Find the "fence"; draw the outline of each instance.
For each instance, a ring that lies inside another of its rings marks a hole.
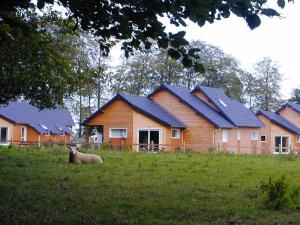
[[[265,145],[266,146],[253,146],[249,147],[245,146],[230,146],[217,144],[215,145],[204,145],[186,144],[186,143],[174,145],[172,144],[154,144],[153,142],[150,144],[134,144],[130,145],[122,142],[121,144],[107,144],[87,143],[83,141],[78,143],[63,142],[55,143],[52,141],[43,142],[23,141],[4,140],[0,141],[0,145],[7,145],[30,146],[39,147],[43,146],[47,146],[51,147],[55,144],[60,146],[65,147],[69,145],[75,145],[82,148],[87,149],[108,149],[118,151],[125,151],[148,152],[224,152],[242,154],[288,154],[292,153],[296,154],[300,154],[300,148],[294,148],[291,146],[287,147],[277,146],[278,147]]]

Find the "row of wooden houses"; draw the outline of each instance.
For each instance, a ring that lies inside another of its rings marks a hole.
[[[228,97],[222,89],[197,85],[192,91],[185,87],[163,84],[152,93],[145,97],[122,94],[118,94],[83,122],[87,129],[87,139],[96,132],[101,133],[98,137],[104,137],[97,142],[103,142],[117,149],[128,144],[134,151],[147,150],[163,150],[167,151],[186,150],[206,152],[211,150],[228,151],[235,153],[259,154],[300,152],[300,105],[287,103],[275,112],[260,110],[255,114],[239,102]],[[49,141],[57,143],[70,143],[73,134],[72,129],[74,123],[70,113],[63,108],[42,110],[28,104],[19,102],[13,102],[7,105],[0,106],[0,143],[11,143],[15,144],[30,143],[41,143]]]
[[[136,151],[143,149],[162,149],[167,151],[184,150],[201,151],[205,152],[213,150],[224,150],[236,153],[254,153],[258,154],[300,152],[300,109],[300,105],[288,103],[276,112],[259,111],[256,115],[239,102],[228,97],[222,89],[203,86],[198,86],[192,91],[184,87],[164,84],[146,97],[118,94],[106,104],[84,121],[87,131],[87,136],[91,135],[95,130],[103,134],[103,142],[115,146],[130,145]]]

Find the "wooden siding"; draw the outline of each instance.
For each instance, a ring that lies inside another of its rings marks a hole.
[[[279,114],[287,120],[294,124],[296,126],[300,128],[300,113],[289,107],[288,108],[286,107],[279,111]]]
[[[12,139],[14,135],[13,136],[14,124],[6,120],[1,117],[0,118],[0,127],[8,127],[8,140],[11,140]]]
[[[196,147],[189,147],[194,151],[208,151],[212,147],[213,141],[213,132],[216,128],[211,124],[207,120],[200,116],[186,105],[184,103],[180,102],[178,98],[166,91],[159,91],[151,98],[164,108],[173,114],[187,125],[189,127],[183,131],[183,137],[188,149],[188,145],[199,145]]]
[[[88,124],[89,125],[103,125],[103,142],[106,143],[111,143],[114,145],[120,145],[122,140],[126,143],[129,144],[133,144],[133,134],[132,130],[133,124],[133,109],[128,106],[123,100],[115,100],[112,104],[107,107],[102,113],[100,113],[93,118]],[[109,135],[109,128],[127,128],[127,138],[122,139],[118,138],[110,138]]]
[[[202,92],[198,91],[197,90],[194,94],[194,95],[202,100],[206,103],[211,107],[215,109],[217,111],[219,111],[215,106]]]

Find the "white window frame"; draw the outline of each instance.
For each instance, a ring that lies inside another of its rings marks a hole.
[[[296,142],[299,143],[300,143],[300,135],[296,137]]]
[[[127,138],[128,134],[127,128],[109,128],[109,138]],[[112,136],[112,132],[111,134],[112,130],[121,130],[121,129],[125,130],[125,136]]]
[[[171,129],[171,139],[180,139],[181,135],[181,133],[180,129]],[[176,131],[176,136],[173,136],[173,131]]]
[[[266,135],[261,135],[262,138],[264,136],[265,137],[265,141],[260,140],[262,141],[260,142],[266,142]]]
[[[237,140],[241,140],[241,131],[242,130],[238,129],[236,134],[237,136]]]
[[[251,140],[253,141],[257,141],[258,139],[257,131],[252,131],[251,134]],[[253,136],[253,134],[254,134],[254,135]]]
[[[21,142],[26,142],[27,140],[27,127],[21,127]],[[23,134],[23,129],[24,131],[24,137]]]
[[[222,141],[223,143],[227,143],[228,141],[229,133],[227,129],[223,129],[222,132]]]
[[[139,132],[142,131],[147,131],[148,133],[148,143],[151,144],[150,137],[150,131],[158,131],[159,133],[159,145],[163,144],[162,143],[163,136],[163,132],[161,128],[138,128],[137,131],[137,144],[139,144]]]

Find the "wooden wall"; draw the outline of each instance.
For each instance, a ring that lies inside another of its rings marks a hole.
[[[215,106],[202,92],[198,91],[197,90],[194,94],[195,96],[199,98],[205,102],[211,107],[215,109],[217,111],[219,111]]]
[[[213,137],[212,133],[216,128],[205,119],[197,114],[185,104],[179,101],[179,99],[170,93],[166,91],[161,91],[152,96],[152,99],[173,114],[187,125],[189,128],[183,131],[183,138],[186,143],[187,147],[194,151],[201,151],[205,152],[209,150],[212,146],[213,142]],[[193,147],[192,145],[198,145]],[[191,145],[190,147],[187,145]]]
[[[287,120],[289,121],[296,126],[300,128],[300,113],[295,111],[295,110],[289,107],[287,108],[283,108],[283,109],[279,111],[279,114]]]

